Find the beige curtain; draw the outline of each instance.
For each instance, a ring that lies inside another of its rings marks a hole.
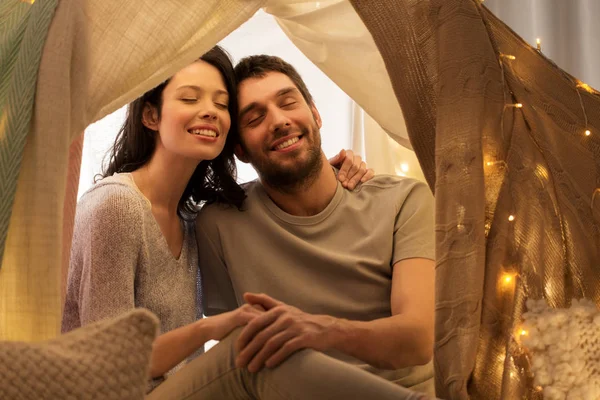
[[[376,122],[376,120],[366,113],[357,103],[353,102],[352,109],[352,149],[361,155],[368,165],[375,170],[377,174],[385,174],[406,176],[425,181],[424,175],[420,167],[419,162],[414,151],[399,144]],[[404,123],[400,127],[405,128]]]
[[[38,70],[46,38],[57,4],[57,0],[49,0],[32,7],[30,3],[17,0],[4,0],[0,5],[0,159],[0,261],[8,244],[7,235],[16,194],[24,150],[27,142],[32,118]],[[28,289],[27,283],[19,280],[14,275],[0,269],[0,287],[3,294],[0,298],[0,315],[4,315],[6,311],[14,302],[14,294]],[[6,321],[0,320],[0,337],[4,336],[8,328]],[[14,315],[13,324],[18,326],[20,315]]]

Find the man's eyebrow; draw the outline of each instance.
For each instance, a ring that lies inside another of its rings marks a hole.
[[[242,108],[239,114],[239,119],[241,120],[245,115],[246,114],[255,109],[259,107],[259,103],[255,102],[253,102]],[[288,87],[280,89],[275,95],[275,97],[280,97],[293,92],[298,92],[299,94],[299,90],[295,87],[291,86],[292,87]]]
[[[257,102],[253,102],[249,104],[242,109],[239,114],[239,120],[241,120],[245,115],[259,106]]]
[[[195,85],[185,85],[178,87],[176,90],[178,91],[184,89],[192,89],[197,91],[201,91],[205,90],[200,87]],[[229,93],[225,90],[218,89],[220,90],[216,90],[215,93],[221,95],[225,95],[229,96]]]
[[[299,90],[295,87],[291,86],[293,87],[287,87],[280,90],[276,93],[276,97],[279,97],[288,94],[292,92],[298,92],[299,94]]]

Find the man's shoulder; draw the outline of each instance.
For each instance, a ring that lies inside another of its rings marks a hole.
[[[376,175],[370,180],[359,185],[354,191],[358,193],[363,192],[375,194],[383,192],[387,193],[387,192],[391,191],[408,194],[416,188],[428,188],[426,183],[413,178],[393,175],[379,174],[381,175]]]
[[[429,187],[426,183],[414,178],[381,174],[383,175],[377,175],[372,179],[358,186],[347,199],[353,203],[357,202],[362,204],[366,203],[376,205],[377,208],[385,208],[389,207],[397,212],[401,210],[407,201],[424,206],[429,204],[433,204],[433,196]]]
[[[204,205],[199,212],[197,217],[197,221],[204,221],[204,222],[221,220],[223,218],[234,218],[243,216],[243,211],[248,209],[252,203],[256,201],[257,194],[257,190],[260,185],[259,181],[254,180],[240,185],[245,190],[246,197],[240,209],[233,205],[216,202]]]

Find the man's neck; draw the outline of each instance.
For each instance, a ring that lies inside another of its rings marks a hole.
[[[271,200],[281,209],[289,214],[297,216],[310,216],[315,215],[324,210],[334,197],[337,187],[337,179],[333,170],[324,154],[322,154],[323,160],[321,168],[316,177],[304,183],[300,183],[297,187],[292,190],[287,190],[283,191],[277,188],[270,186],[263,181],[262,182],[264,188]]]

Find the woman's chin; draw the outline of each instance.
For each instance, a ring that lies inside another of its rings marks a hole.
[[[210,151],[206,151],[196,152],[195,157],[199,162],[204,161],[211,161],[218,157],[221,153],[221,151],[217,151],[216,148],[213,152],[212,148]]]

